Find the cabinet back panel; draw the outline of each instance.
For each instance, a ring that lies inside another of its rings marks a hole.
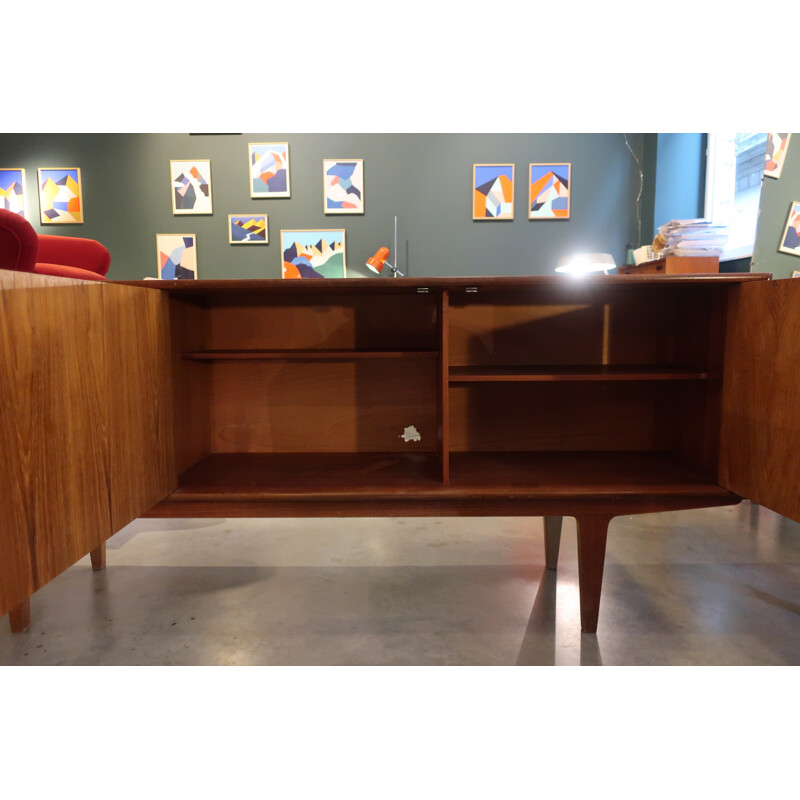
[[[671,417],[659,419],[659,397],[664,388],[653,383],[632,383],[478,384],[450,387],[450,442],[452,451],[621,450],[670,450]]]
[[[212,453],[356,452],[435,451],[437,447],[436,399],[438,373],[435,358],[373,359],[353,361],[287,362],[248,361],[242,362],[218,362],[210,366],[212,378]],[[403,441],[405,427],[415,425],[422,441]]]
[[[567,302],[563,294],[540,292],[523,298],[495,295],[471,299],[461,296],[453,299],[449,314],[450,326],[450,366],[594,365],[677,364],[690,353],[697,353],[690,343],[699,339],[703,342],[702,357],[694,356],[693,362],[708,360],[708,321],[711,293],[704,287],[661,287],[657,293],[650,288],[628,288],[624,291],[594,292],[586,297],[587,302]]]
[[[377,348],[400,349],[435,348],[437,344],[436,309],[436,296],[406,294],[398,296],[367,295],[347,297],[271,297],[248,304],[215,305],[210,309],[212,334],[211,347],[218,349],[305,349]]]

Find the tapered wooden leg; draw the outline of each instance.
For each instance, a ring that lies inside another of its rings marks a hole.
[[[9,611],[10,628],[12,633],[23,633],[29,629],[31,622],[31,608],[30,597]]]
[[[587,633],[596,633],[599,609],[608,527],[612,515],[588,515],[576,517],[577,529],[581,631]]]
[[[99,546],[91,551],[90,552],[91,563],[93,571],[99,571],[105,568],[106,564],[106,543],[104,542]]]
[[[558,558],[561,536],[563,517],[559,516],[546,516],[544,519],[546,568],[552,570],[557,569]]]

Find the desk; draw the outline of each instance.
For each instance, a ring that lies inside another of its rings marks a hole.
[[[209,281],[149,281],[101,284],[5,272],[0,275],[0,400],[3,409],[0,443],[9,467],[0,473],[0,489],[10,511],[0,521],[0,613],[10,612],[15,631],[28,626],[32,593],[89,552],[100,570],[106,539],[137,517],[326,516],[545,516],[547,566],[555,569],[561,516],[577,519],[582,630],[596,631],[609,521],[620,515],[731,504],[744,497],[799,520],[796,410],[800,405],[796,366],[800,361],[800,281],[768,281],[769,275],[568,277]]]

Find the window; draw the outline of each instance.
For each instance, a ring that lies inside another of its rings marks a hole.
[[[755,236],[765,158],[767,133],[708,133],[705,203],[704,216],[715,224],[727,226],[728,239],[722,259],[742,258],[752,255]]]

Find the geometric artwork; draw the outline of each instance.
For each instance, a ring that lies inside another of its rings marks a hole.
[[[770,177],[779,178],[782,170],[791,135],[791,133],[769,133],[767,138],[764,175]]]
[[[197,273],[196,234],[156,234],[158,259],[158,278],[166,280],[181,279],[197,279]]]
[[[364,174],[363,159],[350,159],[346,160],[332,159],[323,159],[324,193],[324,214],[364,214]]]
[[[514,164],[473,164],[473,220],[513,220],[514,212],[513,196],[514,192]]]
[[[282,277],[288,279],[333,278],[342,278],[346,277],[345,254],[345,230],[281,230]]]
[[[787,223],[778,250],[780,252],[800,256],[800,201],[795,201],[791,204]]]
[[[247,244],[268,243],[268,215],[260,214],[236,215],[231,213],[228,217],[229,233],[229,244]]]
[[[290,196],[289,162],[289,146],[288,143],[248,143],[250,194],[251,198],[278,198]]]
[[[529,219],[565,219],[570,217],[570,193],[571,163],[562,163],[560,164],[530,164],[529,185]]]
[[[27,207],[25,189],[25,169],[0,169],[0,208],[19,214],[27,219]]]
[[[212,214],[212,206],[210,160],[170,160],[170,170],[173,214],[177,215],[196,214]]]
[[[41,224],[61,224],[84,223],[80,168],[58,169],[40,169],[38,171],[38,187]]]

